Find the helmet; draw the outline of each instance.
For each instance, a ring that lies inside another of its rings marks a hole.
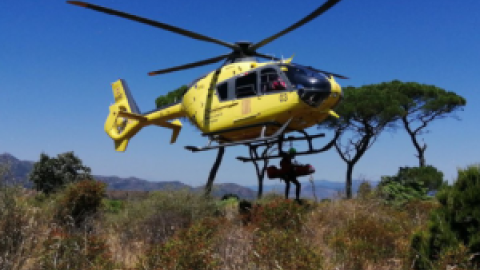
[[[294,148],[290,148],[288,152],[290,155],[295,155],[296,153],[296,149]]]

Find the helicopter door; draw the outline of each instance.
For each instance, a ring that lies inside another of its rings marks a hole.
[[[257,72],[253,71],[241,75],[235,80],[234,87],[235,98],[237,99],[240,105],[236,111],[236,117],[233,122],[242,122],[245,120],[251,119],[256,117],[255,110],[255,102],[254,98],[258,96]]]
[[[237,106],[239,101],[236,101],[231,93],[229,85],[233,82],[228,81],[224,81],[216,86],[215,96],[217,101],[213,102],[207,117],[212,128],[221,128],[219,129],[225,128],[229,125],[231,125],[231,123],[226,116],[231,114],[231,108]]]

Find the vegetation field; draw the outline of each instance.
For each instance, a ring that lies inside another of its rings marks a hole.
[[[437,198],[426,198],[398,196],[381,190],[382,183],[375,190],[364,184],[356,198],[348,199],[341,198],[319,202],[304,200],[299,203],[273,195],[251,202],[234,198],[216,199],[185,190],[151,192],[147,197],[130,200],[110,200],[105,198],[105,185],[94,180],[77,181],[54,193],[48,195],[1,183],[0,196],[0,269],[239,269],[452,269],[475,269],[478,247],[478,211],[467,204],[475,202],[474,193],[480,191],[480,168],[473,166],[459,172],[459,178],[454,185],[442,187]],[[458,230],[458,223],[452,222],[451,205],[463,205],[455,209],[456,218],[461,217],[465,230]],[[467,188],[470,195],[459,197],[454,195],[462,188]],[[440,227],[434,220],[444,220]]]

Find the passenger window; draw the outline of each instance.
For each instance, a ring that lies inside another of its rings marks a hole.
[[[271,68],[266,68],[261,71],[261,89],[262,93],[267,94],[271,92],[273,92],[286,89],[286,85],[282,78],[280,77],[275,69]]]
[[[217,86],[217,91],[219,100],[222,101],[226,100],[228,97],[228,87],[227,82],[226,82]]]
[[[251,73],[243,76],[236,79],[235,86],[235,93],[237,98],[243,98],[257,95],[257,77],[255,72]]]

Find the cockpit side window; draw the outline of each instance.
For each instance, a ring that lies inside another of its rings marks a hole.
[[[273,68],[266,68],[262,70],[260,75],[261,81],[260,85],[262,93],[267,94],[274,92],[280,91],[286,89],[286,84],[280,75],[279,75],[277,70]]]
[[[228,99],[228,86],[227,82],[225,82],[218,85],[217,84],[217,89],[218,97],[220,101],[224,101]]]
[[[236,79],[235,84],[235,94],[236,98],[244,98],[254,96],[258,95],[257,94],[257,76],[256,72],[252,72],[250,73],[242,76]]]

